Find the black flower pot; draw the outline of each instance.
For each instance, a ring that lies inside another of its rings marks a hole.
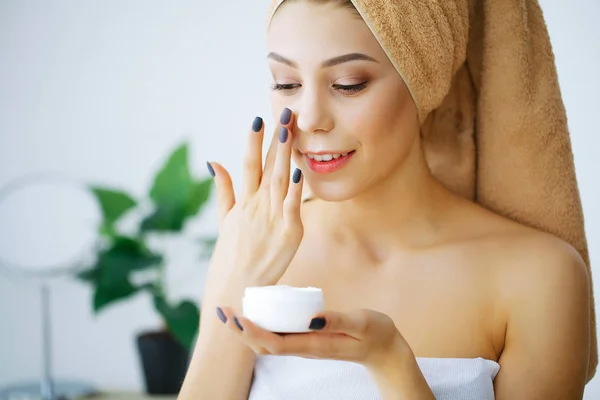
[[[189,364],[189,352],[180,344],[176,341],[170,333],[164,332],[147,332],[139,334],[136,339],[139,355],[143,370],[146,390],[147,394],[154,395],[165,394],[169,395],[174,394],[178,394]]]

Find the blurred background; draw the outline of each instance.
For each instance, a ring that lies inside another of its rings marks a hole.
[[[175,342],[185,344],[194,333],[181,319],[196,318],[195,307],[201,298],[207,262],[199,247],[209,249],[217,229],[214,197],[207,183],[206,160],[217,160],[228,168],[238,189],[240,185],[245,134],[256,115],[264,117],[268,131],[272,128],[264,31],[269,0],[213,2],[185,0],[166,2],[154,0],[103,1],[47,0],[0,0],[0,188],[28,176],[12,197],[0,194],[0,255],[13,263],[43,268],[48,264],[67,268],[81,252],[97,254],[106,262],[78,278],[63,274],[47,279],[5,268],[0,270],[0,386],[39,379],[43,366],[43,305],[50,317],[52,365],[56,378],[80,381],[104,391],[141,393],[146,389],[138,339],[142,333],[161,330],[166,324],[175,334]],[[549,27],[568,116],[586,221],[596,293],[600,293],[600,171],[597,115],[600,110],[600,26],[600,2],[585,0],[540,0]],[[108,277],[121,286],[107,290],[98,274],[121,262],[131,269],[132,276]],[[177,194],[180,202],[174,205],[165,200],[174,189],[164,184],[176,176],[189,191]],[[600,399],[600,377],[588,384],[585,400]],[[98,248],[92,234],[97,224],[105,225],[103,250]],[[144,242],[116,231],[129,232],[144,231]],[[97,188],[96,192],[81,190],[85,186]],[[44,281],[49,291],[39,290]],[[152,203],[160,212],[152,213]]]

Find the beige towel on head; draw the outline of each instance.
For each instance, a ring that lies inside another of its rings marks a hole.
[[[500,214],[564,239],[578,250],[591,273],[582,212],[566,116],[558,82],[553,53],[542,11],[537,0],[352,0],[355,6],[406,83],[417,106],[421,123],[425,155],[433,174],[450,189]],[[591,291],[591,345],[588,381],[594,376],[598,363],[594,298]],[[273,0],[268,15],[269,20],[282,0]]]

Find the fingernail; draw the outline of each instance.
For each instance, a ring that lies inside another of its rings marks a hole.
[[[319,317],[311,320],[311,322],[309,326],[309,329],[314,330],[320,330],[324,328],[326,324],[326,322],[325,318]]]
[[[213,168],[210,163],[211,162],[207,162],[207,166],[208,170],[211,175],[211,176],[215,177],[215,172]]]
[[[239,320],[234,315],[234,319],[233,317],[235,323],[238,328],[242,331],[244,330],[240,323],[239,324]]]
[[[253,122],[252,126],[252,130],[255,132],[259,132],[262,127],[263,123],[263,119],[260,117],[256,117]]]
[[[299,182],[302,175],[302,173],[300,169],[296,168],[293,174],[292,181],[293,179],[293,183],[297,184]]]
[[[280,119],[280,123],[284,125],[289,123],[290,121],[292,112],[291,111],[289,108],[284,108],[281,114]]]
[[[221,308],[219,307],[216,308],[217,314],[220,320],[224,323],[228,322],[227,321],[227,317],[224,314]]]
[[[281,143],[285,143],[287,141],[288,135],[288,129],[284,127],[281,127],[279,135],[279,139]]]

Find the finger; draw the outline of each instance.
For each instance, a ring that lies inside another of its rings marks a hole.
[[[301,226],[301,208],[303,184],[304,179],[301,169],[296,168],[293,174],[289,189],[283,205],[283,211],[285,223],[287,228],[293,228],[291,227]]]
[[[382,360],[388,357],[396,351],[410,351],[410,348],[397,329],[392,319],[387,315],[377,311],[367,309],[353,311],[348,313],[330,312],[321,313],[311,321],[310,328],[318,331],[318,335],[339,335],[351,340],[343,345],[338,341],[331,344],[335,346],[332,357],[359,362],[364,365],[382,365]]]
[[[216,162],[207,162],[207,166],[210,174],[215,178],[216,192],[218,206],[219,224],[221,223],[227,214],[235,204],[235,195],[231,178],[226,169]]]
[[[274,167],[272,172],[271,187],[271,202],[274,213],[279,216],[282,211],[283,207],[283,202],[286,196],[288,190],[290,179],[291,149],[292,136],[291,131],[286,127],[281,127],[279,135],[279,142]]]
[[[323,332],[314,332],[310,333],[306,333],[286,335],[282,340],[279,350],[286,354],[291,354],[309,358],[352,360],[356,358],[359,353],[360,347],[360,341],[352,337],[343,334]]]
[[[264,133],[264,124],[262,118],[258,117],[255,118],[248,136],[248,143],[244,160],[244,183],[243,196],[248,197],[257,191],[260,184],[262,173],[262,149]]]
[[[362,339],[364,336],[369,324],[371,315],[368,310],[358,310],[350,313],[345,313],[330,311],[325,312],[315,316],[311,321],[309,328],[316,331],[327,333],[331,333],[344,334],[357,339]]]
[[[264,167],[262,172],[260,186],[262,187],[266,187],[270,186],[270,182],[271,173],[275,159],[278,141],[278,128],[274,130],[272,135],[270,144],[265,158]]]
[[[244,335],[253,343],[255,343],[257,347],[263,348],[267,354],[286,354],[283,344],[283,336],[279,334],[268,331],[258,326],[243,316],[237,316],[238,321],[243,328]]]
[[[256,354],[266,354],[269,352],[263,348],[253,341],[244,332],[243,326],[240,324],[239,317],[236,317],[236,313],[232,308],[228,307],[217,307],[217,315],[230,331]]]
[[[265,349],[268,354],[279,355],[294,355],[309,358],[352,360],[356,359],[360,348],[360,342],[356,339],[343,334],[331,333],[318,333],[314,332],[304,333],[277,334],[260,328],[249,320],[239,316],[237,318],[243,327],[245,336],[253,343],[257,346]]]
[[[261,183],[264,186],[271,186],[271,178],[273,173],[278,150],[279,149],[281,128],[284,127],[288,130],[288,138],[289,136],[289,132],[292,131],[294,117],[292,111],[288,108],[284,108],[281,114],[279,123],[274,130],[271,143],[267,155]]]

